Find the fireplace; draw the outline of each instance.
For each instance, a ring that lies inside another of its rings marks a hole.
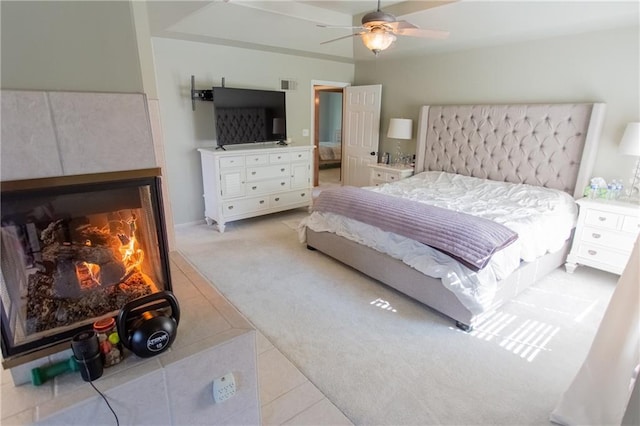
[[[140,170],[2,182],[1,207],[1,287],[2,353],[5,363],[56,347],[68,348],[66,344],[78,331],[89,329],[96,320],[116,315],[120,308],[129,301],[151,293],[171,289],[165,222],[163,214],[159,168]]]

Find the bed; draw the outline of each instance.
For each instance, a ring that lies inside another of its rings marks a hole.
[[[301,240],[306,241],[307,247],[324,253],[415,299],[455,321],[457,327],[468,331],[485,316],[551,271],[564,264],[577,216],[574,198],[579,198],[591,175],[605,111],[605,104],[571,104],[457,105],[421,106],[418,128],[415,173],[414,177],[375,188],[338,188],[317,198],[311,215],[300,225]],[[491,191],[526,197],[505,202],[516,205],[550,204],[556,213],[562,210],[564,225],[560,232],[548,218],[534,224],[531,212],[522,209],[520,225],[512,226],[515,213],[503,220],[492,211],[483,216],[475,204],[482,198],[471,191],[489,194],[486,203],[500,211],[510,212]],[[542,233],[561,237],[541,248],[526,238]],[[422,261],[436,263],[436,273],[419,265]],[[482,237],[467,237],[466,233],[477,229],[485,232]],[[471,204],[467,206],[458,202],[470,193]],[[424,189],[435,185],[437,195]],[[406,260],[417,257],[423,259],[418,262]],[[474,281],[471,286],[464,286],[468,279]],[[451,224],[449,217],[462,221]],[[449,240],[440,242],[450,232]]]
[[[321,141],[320,140],[318,148],[320,162],[319,164],[321,168],[339,167],[341,163],[341,142]]]

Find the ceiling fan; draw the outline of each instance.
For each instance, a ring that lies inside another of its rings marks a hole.
[[[359,32],[345,36],[323,42],[320,44],[325,44],[355,36],[361,36],[364,45],[373,52],[376,56],[382,51],[388,48],[396,40],[396,36],[408,36],[438,39],[444,39],[448,37],[449,32],[440,30],[426,29],[421,29],[415,25],[403,20],[399,20],[392,14],[380,10],[380,0],[377,1],[377,10],[364,15],[362,19],[362,25],[357,27],[347,26],[334,26],[318,24],[319,27],[328,28],[337,28],[360,29]]]

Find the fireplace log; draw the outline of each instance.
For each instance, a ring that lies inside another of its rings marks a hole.
[[[126,271],[124,264],[118,259],[111,248],[104,246],[90,246],[74,244],[62,244],[55,243],[43,249],[43,260],[55,262],[56,268],[54,274],[54,294],[58,297],[80,298],[84,287],[91,288],[97,286],[105,287],[117,284],[121,281]],[[85,264],[99,265],[99,273],[90,279],[96,282],[91,283],[86,276],[87,272]]]

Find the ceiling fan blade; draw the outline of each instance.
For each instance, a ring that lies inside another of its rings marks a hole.
[[[319,44],[325,44],[348,38],[361,35],[363,33],[356,33],[337,38],[322,42]]]
[[[386,25],[390,26],[396,33],[398,30],[413,29],[419,29],[419,27],[415,26],[415,25],[403,20],[399,21],[397,21]]]
[[[448,31],[428,29],[410,28],[400,29],[394,32],[398,35],[437,39],[446,39],[449,35]]]
[[[317,24],[317,27],[326,28],[330,28],[349,29],[361,29],[364,27],[360,26],[337,26],[322,24]]]

